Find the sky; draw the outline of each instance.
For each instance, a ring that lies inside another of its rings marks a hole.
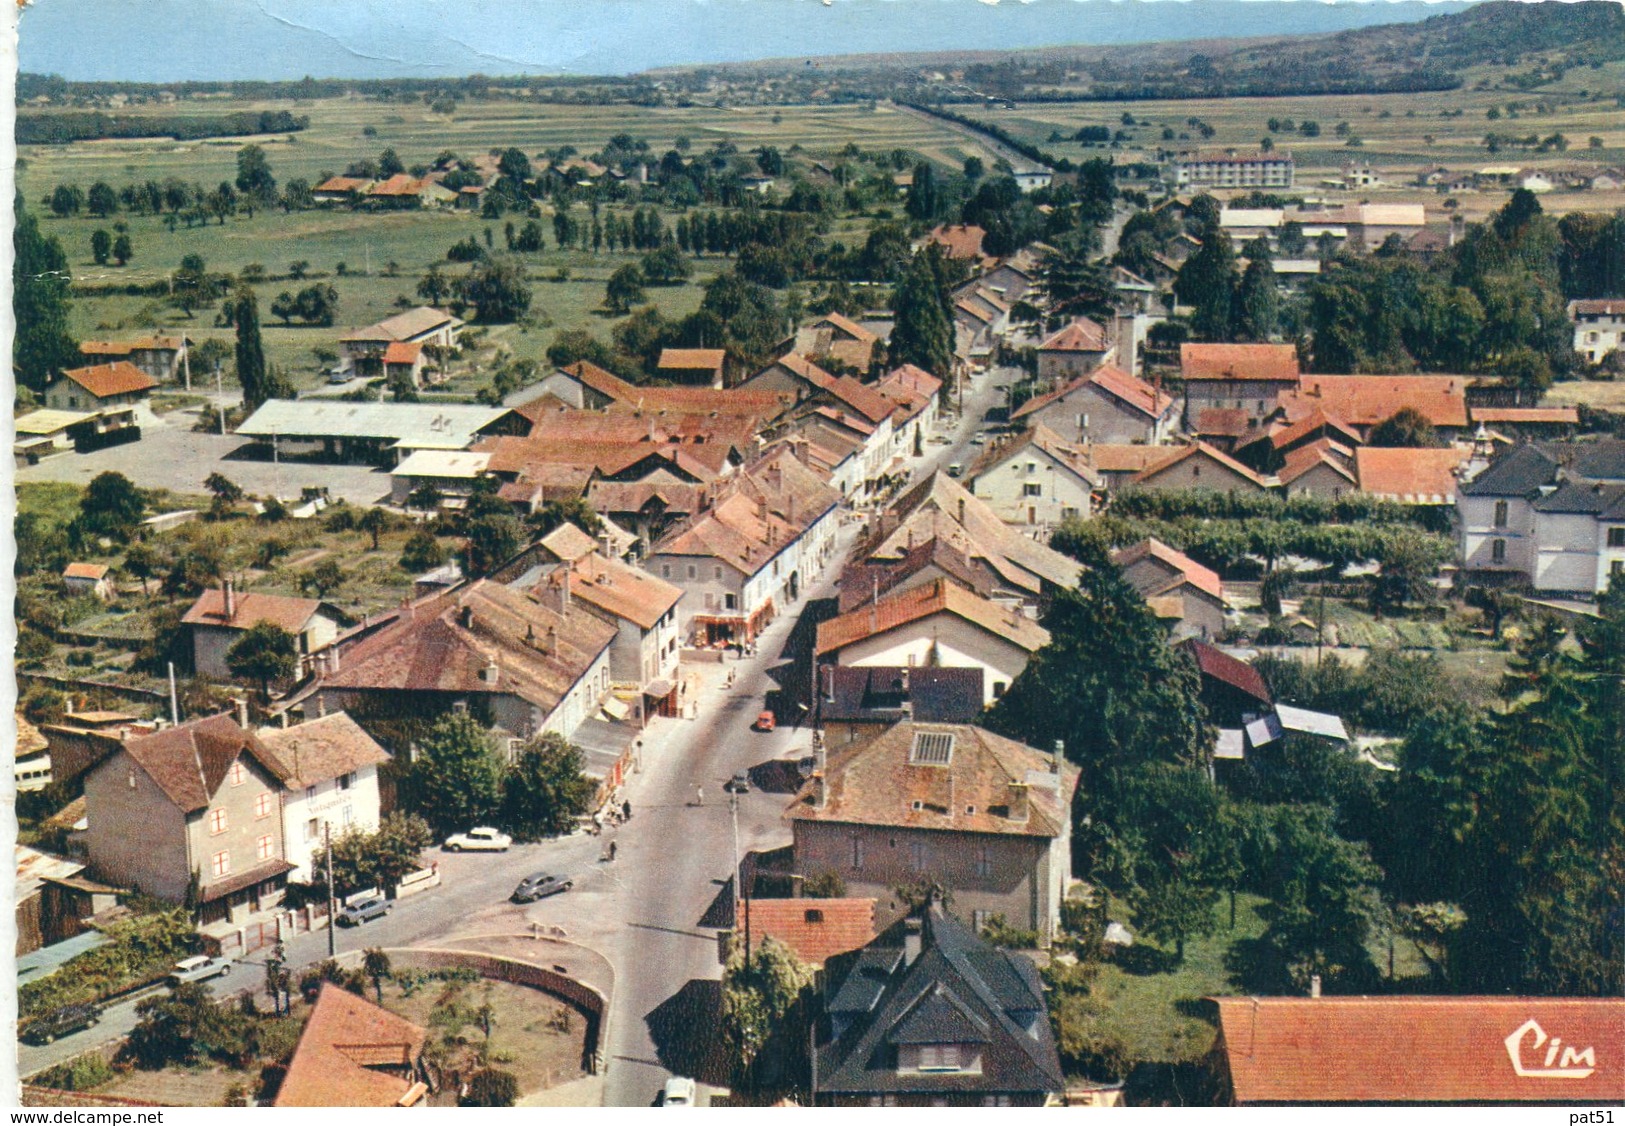
[[[782,0],[35,0],[20,17],[20,70],[80,80],[144,81],[461,76],[471,74],[627,74],[661,66],[869,52],[987,49],[1326,32],[1460,11],[1466,3],[1407,0],[1328,3],[1318,0]]]

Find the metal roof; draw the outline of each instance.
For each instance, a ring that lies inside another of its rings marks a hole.
[[[460,450],[470,445],[482,430],[510,412],[508,408],[461,404],[361,403],[305,399],[296,401],[270,399],[236,430],[239,435],[261,437],[366,439],[392,442],[397,448]]]

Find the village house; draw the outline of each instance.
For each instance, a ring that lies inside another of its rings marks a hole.
[[[649,572],[683,590],[678,626],[682,636],[704,646],[751,643],[764,626],[800,597],[803,589],[833,558],[840,495],[783,447],[732,477],[709,508],[678,524],[651,547],[645,565]]]
[[[350,330],[338,337],[342,354],[341,369],[356,378],[378,378],[386,375],[385,365],[392,345],[418,345],[442,366],[456,345],[464,321],[447,312],[432,307],[422,306],[401,313],[367,327]],[[406,352],[396,348],[393,353],[397,364],[402,362]]]
[[[1169,626],[1173,641],[1195,636],[1204,640],[1218,637],[1225,629],[1225,615],[1228,607],[1220,575],[1153,537],[1112,553],[1112,562],[1120,569],[1128,583],[1138,591],[1156,616]]]
[[[183,383],[190,388],[189,348],[192,342],[183,334],[174,336],[154,335],[119,341],[112,340],[82,341],[79,346],[80,353],[93,363],[103,364],[127,361],[160,383]]]
[[[145,403],[158,380],[125,359],[114,362],[67,370],[47,385],[44,396],[46,408],[63,411],[102,411]]]
[[[827,751],[786,812],[792,828],[794,872],[804,877],[838,873],[852,896],[873,896],[895,912],[896,888],[928,881],[951,893],[952,912],[979,930],[993,916],[1002,915],[1009,926],[1036,931],[1046,946],[1060,929],[1060,908],[1071,869],[1071,801],[1080,774],[1059,752],[1045,753],[974,726],[915,723],[901,722],[872,739]]]
[[[1108,363],[1067,382],[1047,394],[1031,399],[1011,414],[1011,422],[1043,426],[1064,439],[1079,443],[1140,444],[1157,445],[1167,440],[1177,420],[1177,401],[1148,383]]]
[[[189,635],[194,670],[198,675],[223,680],[233,676],[226,662],[227,653],[246,631],[265,621],[295,636],[300,665],[296,678],[309,671],[311,658],[333,644],[349,620],[338,608],[319,600],[237,591],[229,579],[219,588],[204,589],[181,620]]]
[[[726,382],[727,352],[723,349],[666,348],[661,351],[657,364],[657,378],[677,384],[722,389]]]
[[[1271,414],[1291,424],[1318,413],[1333,419],[1365,441],[1373,428],[1407,408],[1417,413],[1432,427],[1439,441],[1452,442],[1465,433],[1468,427],[1466,392],[1468,377],[1441,375],[1302,375],[1297,389],[1281,392]]]
[[[376,181],[362,178],[339,176],[334,176],[315,186],[312,190],[313,201],[319,205],[331,206],[341,204],[348,205],[353,204],[368,193]]]
[[[961,260],[979,264],[985,260],[983,248],[986,232],[981,226],[959,224],[955,225],[940,225],[928,232],[920,246],[935,245],[941,247],[944,254],[949,260]]]
[[[280,903],[291,864],[286,858],[279,796],[284,784],[278,760],[230,715],[215,715],[129,739],[84,776],[87,824],[84,839],[92,870],[101,878],[177,905],[195,894],[203,924],[237,922]]]
[[[1195,489],[1228,492],[1267,492],[1275,486],[1275,479],[1265,477],[1233,458],[1202,442],[1197,442],[1181,447],[1165,447],[1160,451],[1162,456],[1128,479],[1127,485],[1137,488],[1182,490]]]
[[[857,375],[860,379],[867,378],[877,361],[882,339],[878,334],[837,312],[831,312],[817,317],[797,329],[796,333],[779,347],[781,352],[798,355]]]
[[[1134,478],[1146,469],[1169,457],[1170,447],[1161,446],[1093,444],[1084,448],[1088,466],[1109,493],[1129,485]]]
[[[1233,451],[1236,459],[1263,473],[1276,472],[1286,465],[1288,457],[1309,445],[1333,450],[1351,460],[1354,448],[1362,443],[1361,433],[1322,410],[1312,409],[1291,421],[1281,417],[1273,418],[1241,435],[1235,442]]]
[[[1215,997],[1219,1030],[1208,1060],[1224,1104],[1236,1106],[1440,1106],[1610,1103],[1625,1086],[1625,1066],[1618,1051],[1620,1027],[1625,1026],[1625,1002],[1618,999],[1485,996],[1349,996],[1259,997]]]
[[[1262,675],[1251,665],[1202,640],[1190,638],[1177,645],[1178,650],[1190,656],[1196,665],[1200,676],[1200,695],[1209,722],[1221,729],[1238,729],[1258,718],[1274,706],[1272,694]]]
[[[477,481],[484,475],[493,455],[488,452],[433,450],[420,449],[411,453],[390,471],[392,504],[403,507],[408,505],[420,490],[430,490],[440,499],[434,508],[461,508],[473,492]]]
[[[324,833],[375,832],[382,820],[378,770],[391,759],[388,753],[348,715],[336,712],[292,726],[261,728],[256,736],[272,760],[282,784],[279,806],[285,859],[292,865],[287,874],[289,882],[310,883],[316,877],[311,858],[323,845]]]
[[[1486,437],[1496,436],[1514,441],[1547,440],[1573,437],[1580,427],[1579,408],[1572,406],[1531,407],[1506,407],[1476,406],[1469,404],[1469,419],[1475,430],[1475,441],[1478,436],[1475,428],[1483,428]]]
[[[1067,1086],[1047,1012],[1045,989],[1033,962],[1023,955],[992,947],[933,899],[917,916],[906,918],[862,950],[832,960],[822,986],[822,1029],[828,1034],[813,1046],[814,1106],[1006,1107],[1059,1105]]]
[[[1300,372],[1296,349],[1291,345],[1255,344],[1187,344],[1180,348],[1181,376],[1185,386],[1185,414],[1187,426],[1193,425],[1202,412],[1210,407],[1243,410],[1255,425],[1274,410],[1279,396],[1299,388]]]
[[[552,372],[535,387],[535,402],[545,402],[550,396],[564,406],[584,410],[604,410],[673,416],[685,414],[750,419],[753,430],[778,418],[806,392],[799,385],[776,391],[748,390],[742,387],[719,390],[708,387],[661,387],[631,384],[587,361],[580,361]],[[520,405],[521,410],[530,410],[531,401]]]
[[[486,578],[404,607],[394,622],[330,652],[318,671],[315,706],[319,712],[434,714],[462,706],[487,725],[523,741],[552,731],[568,739],[595,712],[611,689],[610,649],[619,631],[596,614],[551,595],[530,595]]]
[[[892,429],[894,450],[906,455],[923,449],[925,440],[937,424],[942,381],[912,364],[905,364],[894,369],[873,386],[875,390],[893,404]]]
[[[572,556],[540,580],[547,591],[564,591],[570,601],[599,616],[618,631],[610,647],[610,672],[614,688],[635,693],[635,715],[641,724],[656,714],[671,716],[677,715],[679,678],[680,636],[678,607],[684,593],[681,588],[650,573],[602,553],[595,542],[572,524],[565,524],[549,536],[549,547]]]
[[[1002,521],[992,507],[938,470],[900,495],[855,545],[850,557],[854,564],[886,564],[899,562],[920,546],[936,540],[959,557],[970,561],[993,581],[995,598],[1017,601],[1036,611],[1057,591],[1076,587],[1082,565]]]
[[[967,590],[945,577],[887,595],[817,625],[816,660],[844,666],[959,667],[983,670],[983,703],[989,705],[1004,695],[1035,653],[1050,641],[1049,633],[1017,608],[999,604]]]
[[[1070,381],[1093,372],[1102,365],[1110,362],[1116,357],[1116,349],[1105,327],[1088,318],[1079,318],[1047,338],[1039,345],[1037,355],[1037,375],[1040,380],[1056,382]]]
[[[1309,495],[1327,499],[1335,499],[1360,487],[1353,461],[1356,452],[1327,438],[1321,438],[1292,450],[1284,456],[1274,476],[1284,496]]]
[[[986,502],[1005,523],[1052,527],[1069,518],[1088,518],[1094,509],[1093,496],[1101,486],[1082,447],[1064,441],[1040,421],[1033,420],[1028,428],[1008,441],[991,445],[967,474],[972,495]]]
[[[113,602],[117,596],[117,590],[112,578],[111,568],[107,565],[81,562],[71,562],[62,571],[63,584],[70,596],[90,595],[103,602]]]
[[[1587,299],[1569,301],[1568,312],[1574,324],[1573,348],[1589,364],[1599,364],[1625,342],[1625,300],[1613,299]]]
[[[953,546],[946,539],[934,537],[914,545],[896,560],[859,560],[848,563],[838,582],[838,609],[843,614],[877,600],[883,595],[902,592],[945,578],[966,590],[986,598],[999,600],[998,578],[985,561],[973,560],[963,548]]]
[[[427,1105],[429,1072],[422,1058],[429,1038],[426,1030],[333,983],[323,981],[272,1103],[278,1107],[411,1107]]]
[[[911,719],[921,723],[948,724],[974,723],[984,713],[985,670],[975,667],[915,666],[842,666],[826,664],[817,667],[818,684],[813,718],[827,746],[837,748],[877,736],[898,722]]]
[[[63,961],[54,951],[30,959],[25,956],[88,932],[91,928],[86,920],[117,905],[120,890],[85,877],[86,864],[80,860],[51,854],[20,844],[15,845],[15,880],[13,894],[18,980],[22,983],[28,976],[55,969]]]

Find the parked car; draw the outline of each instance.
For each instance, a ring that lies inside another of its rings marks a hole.
[[[38,1045],[50,1044],[57,1039],[91,1027],[99,1022],[101,1010],[97,1005],[87,1003],[64,1006],[43,1015],[28,1023],[20,1033],[20,1038],[27,1042]]]
[[[390,910],[392,905],[381,896],[372,896],[347,905],[336,914],[336,922],[342,926],[357,926],[371,920],[385,917]]]
[[[770,710],[763,710],[758,715],[753,726],[758,732],[771,732],[775,730],[776,720],[774,713]]]
[[[731,779],[723,786],[726,792],[743,794],[751,792],[751,785],[748,772],[742,770],[735,773]]]
[[[196,955],[176,962],[166,981],[173,985],[185,982],[198,982],[218,976],[228,976],[232,970],[228,960],[207,955]]]
[[[691,1107],[696,1105],[697,1085],[694,1079],[680,1076],[672,1076],[666,1083],[661,1094],[660,1105],[664,1107]]]
[[[477,827],[465,833],[454,834],[445,841],[443,847],[448,851],[454,852],[469,851],[490,851],[507,852],[513,843],[511,837],[492,827]]]
[[[520,882],[510,897],[513,903],[530,903],[569,890],[573,885],[573,881],[562,876],[538,873],[527,877]]]
[[[963,467],[961,463],[956,462],[948,464],[947,471],[947,475],[952,478],[960,478],[963,474]]]

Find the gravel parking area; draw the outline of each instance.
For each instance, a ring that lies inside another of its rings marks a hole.
[[[138,442],[83,454],[69,452],[15,471],[18,483],[47,481],[85,484],[103,471],[119,471],[141,488],[164,488],[180,493],[205,494],[204,479],[218,471],[255,496],[274,495],[297,500],[303,487],[325,486],[333,500],[343,499],[355,504],[373,505],[387,498],[390,490],[389,473],[366,466],[261,461],[253,444],[236,436],[194,432],[197,415],[190,411],[143,419],[143,438]]]

